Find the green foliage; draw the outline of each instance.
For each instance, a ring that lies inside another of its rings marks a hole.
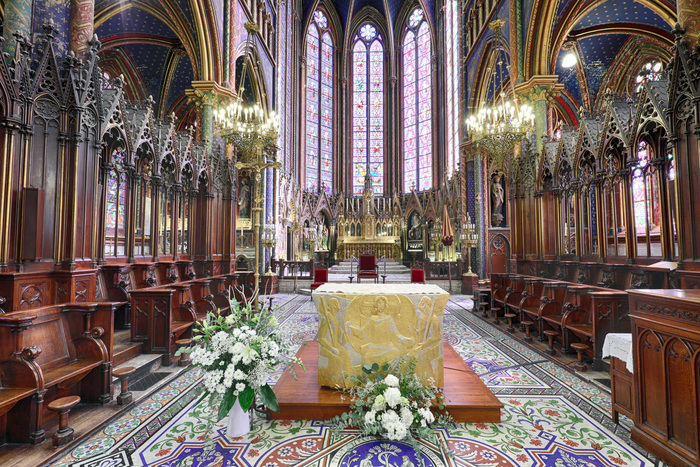
[[[178,350],[177,355],[188,352],[193,363],[206,371],[203,380],[205,394],[209,394],[209,404],[212,408],[218,404],[217,416],[219,421],[228,414],[237,400],[245,412],[255,403],[256,394],[269,410],[280,410],[273,390],[266,382],[268,373],[281,364],[287,363],[292,376],[297,377],[292,364],[298,364],[305,369],[301,361],[292,354],[292,347],[277,334],[278,322],[271,307],[252,307],[252,301],[241,304],[233,298],[234,294],[229,292],[230,306],[228,313],[224,314],[220,310],[208,313],[205,319],[197,323],[193,331],[193,345]]]
[[[279,412],[279,405],[276,397],[274,393],[272,388],[267,384],[260,387],[260,395],[263,403],[266,407],[275,412]]]
[[[416,360],[402,358],[392,364],[366,364],[362,366],[363,377],[345,376],[353,385],[341,390],[352,399],[351,410],[329,420],[331,426],[335,435],[349,428],[358,428],[362,436],[380,436],[397,441],[403,435],[417,452],[419,461],[423,462],[417,438],[426,439],[441,447],[449,457],[454,454],[439,440],[435,433],[436,428],[448,429],[454,425],[454,420],[444,409],[444,396],[431,379],[426,385],[415,373]],[[400,403],[398,398],[397,389],[400,393]]]

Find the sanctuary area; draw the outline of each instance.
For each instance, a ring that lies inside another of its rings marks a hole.
[[[700,466],[700,208],[700,50],[700,0],[0,0],[0,466],[43,466],[456,467],[463,466]]]

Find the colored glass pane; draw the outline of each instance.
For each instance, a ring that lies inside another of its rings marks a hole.
[[[306,120],[306,188],[312,191],[318,191],[324,186],[326,191],[332,190],[333,158],[333,134],[332,130],[333,120],[333,41],[330,34],[327,30],[328,24],[327,17],[318,9],[314,14],[314,22],[309,27],[307,35]]]
[[[404,191],[408,192],[412,189],[427,190],[432,187],[432,103],[431,70],[431,48],[429,27],[423,16],[422,10],[416,9],[412,14],[409,21],[409,29],[404,37],[402,49],[403,67],[403,133]]]
[[[409,19],[409,27],[414,28],[423,20],[423,13],[422,9],[418,8],[419,9],[414,10]]]
[[[353,99],[352,121],[353,131],[353,172],[352,189],[354,195],[361,195],[364,188],[364,180],[368,167],[373,181],[373,189],[376,194],[383,194],[384,164],[384,51],[381,39],[373,25],[364,25],[355,39],[355,44],[353,48],[353,87],[352,91]],[[368,45],[362,40],[371,41]]]
[[[327,28],[327,19],[323,12],[317,9],[314,13],[314,20],[318,25],[319,27],[323,28]]]
[[[661,79],[661,75],[663,70],[663,66],[661,62],[655,60],[648,62],[642,66],[635,79],[636,91],[638,93],[641,89],[643,84],[648,81],[657,81]]]
[[[375,27],[369,24],[365,24],[360,30],[360,37],[366,41],[370,41],[376,37],[377,33],[377,31]]]
[[[448,175],[454,172],[458,167],[460,115],[459,100],[460,65],[459,67],[460,57],[459,38],[460,30],[459,25],[460,17],[456,0],[447,0],[445,7],[445,27],[444,31],[445,55],[446,104],[445,108],[446,136],[446,159]]]

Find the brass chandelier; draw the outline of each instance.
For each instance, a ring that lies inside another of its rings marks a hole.
[[[508,172],[515,147],[534,126],[534,115],[532,107],[528,105],[519,105],[512,79],[505,93],[500,88],[509,76],[508,55],[508,45],[502,33],[502,28],[505,22],[499,19],[492,22],[490,26],[493,32],[493,39],[496,55],[488,72],[486,88],[479,110],[466,119],[467,132],[472,141],[490,152],[497,167],[504,172]],[[493,103],[489,106],[486,101],[489,95],[493,97]]]
[[[254,266],[254,290],[258,292],[260,279],[260,246],[263,239],[261,235],[261,216],[263,196],[261,192],[262,172],[268,169],[279,169],[282,165],[276,161],[277,153],[277,143],[280,133],[279,116],[273,111],[267,111],[258,103],[247,103],[244,99],[244,85],[249,64],[249,52],[253,47],[253,35],[258,29],[257,24],[249,22],[244,25],[248,33],[240,79],[233,102],[216,110],[214,114],[216,122],[220,128],[222,137],[235,148],[239,156],[235,165],[238,170],[247,170],[254,175],[254,193],[252,199],[252,207],[255,249]],[[254,306],[257,307],[259,293],[255,294]],[[252,75],[257,68],[254,61]]]

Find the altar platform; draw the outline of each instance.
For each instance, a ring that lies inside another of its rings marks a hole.
[[[304,363],[306,371],[297,370],[297,381],[286,370],[273,389],[277,396],[280,409],[280,413],[270,412],[273,419],[296,420],[326,420],[349,410],[350,400],[347,396],[342,400],[343,392],[318,385],[318,360],[319,350],[317,341],[308,341],[296,354]],[[488,422],[497,423],[501,421],[500,412],[504,406],[448,343],[443,343],[444,365],[444,392],[446,409],[457,422]]]

